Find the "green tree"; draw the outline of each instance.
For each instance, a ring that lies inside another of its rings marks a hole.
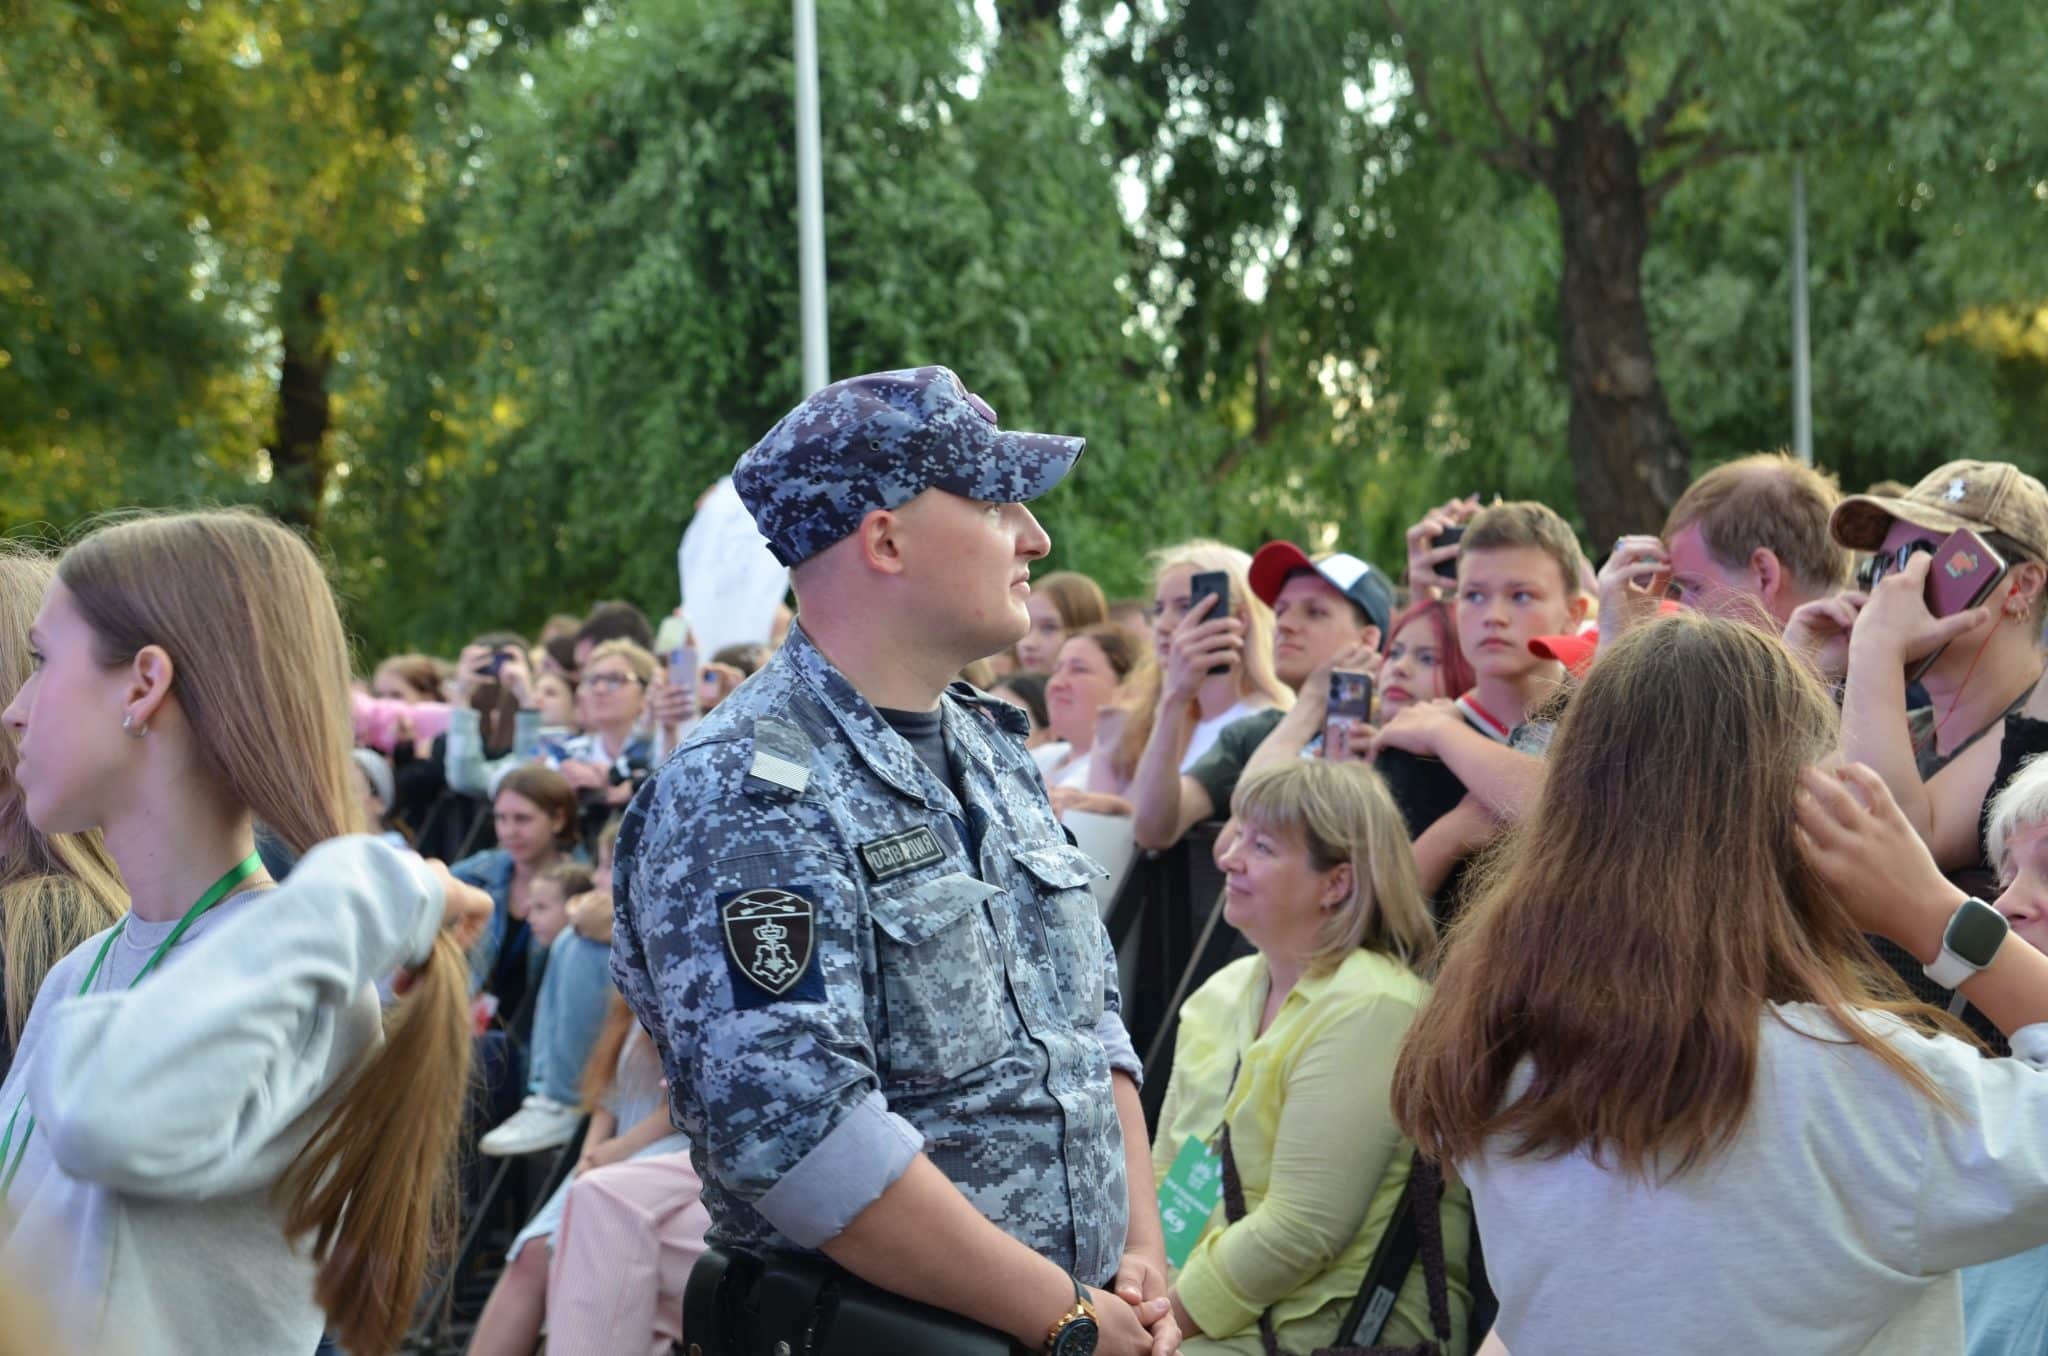
[[[2013,4],[1928,13],[1916,6],[1760,0],[1717,6],[1652,6],[1629,0],[1357,6],[1189,0],[1148,25],[1119,6],[1096,10],[1103,75],[1138,94],[1124,108],[1125,143],[1151,186],[1152,291],[1173,325],[1189,398],[1251,390],[1255,408],[1285,408],[1259,395],[1284,357],[1284,387],[1300,392],[1333,356],[1355,363],[1376,406],[1389,403],[1400,464],[1422,468],[1420,501],[1445,488],[1567,489],[1540,467],[1567,446],[1578,507],[1595,540],[1654,524],[1691,475],[1693,449],[1668,396],[1659,319],[1757,317],[1766,294],[1782,306],[1784,183],[1793,150],[1810,154],[1818,203],[1846,209],[1815,232],[1822,253],[1849,272],[1891,268],[1892,296],[1852,303],[1819,342],[1847,396],[1849,373],[1931,376],[1984,365],[1928,342],[1929,326],[1991,296],[2038,297],[2048,283],[2038,260],[2015,248],[2044,211],[2029,122],[2040,99],[2048,34],[2036,10]],[[1782,429],[1787,398],[1756,403],[1766,356],[1783,359],[1782,319],[1736,365],[1687,369],[1687,394],[1731,387]],[[1741,263],[1659,249],[1676,215],[1689,221],[1674,232],[1697,245],[1739,221]],[[1926,407],[1914,430],[1934,441],[1966,433],[1952,412]],[[1467,475],[1428,475],[1430,434]],[[1754,417],[1721,426],[1766,446]],[[1250,262],[1260,265],[1264,296],[1246,295]],[[1747,288],[1760,307],[1730,305]]]

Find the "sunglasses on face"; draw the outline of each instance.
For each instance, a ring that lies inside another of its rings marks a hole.
[[[1938,550],[1938,542],[1922,539],[1909,542],[1893,548],[1874,553],[1859,564],[1856,577],[1859,588],[1867,592],[1885,577],[1903,570],[1915,554],[1933,555]]]

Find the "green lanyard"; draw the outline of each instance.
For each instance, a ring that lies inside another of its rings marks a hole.
[[[210,886],[188,910],[130,982],[130,989],[149,973],[197,919],[209,911],[262,869],[260,857],[254,851]],[[5,1174],[0,1176],[0,1205],[4,1205],[16,1174],[20,1168],[36,1125],[34,1114],[30,1114],[17,1148],[13,1142],[14,1132],[26,1099],[25,1091],[8,1121],[4,1135],[0,1135],[0,1164],[6,1164]],[[79,990],[79,997],[89,993],[114,942],[121,934],[128,919],[124,916],[109,933],[99,950]]]

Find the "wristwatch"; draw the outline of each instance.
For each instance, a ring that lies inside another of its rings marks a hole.
[[[1051,1328],[1042,1349],[1044,1356],[1093,1356],[1097,1346],[1099,1333],[1095,1310],[1080,1282],[1070,1276],[1075,1288],[1075,1307],[1063,1315]]]
[[[1922,968],[1929,980],[1952,991],[1991,963],[2010,930],[2009,922],[1991,906],[1971,897],[1960,905],[1946,927],[1939,956]]]

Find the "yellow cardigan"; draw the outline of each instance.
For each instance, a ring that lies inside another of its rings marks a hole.
[[[1393,1123],[1388,1099],[1399,1044],[1428,992],[1428,983],[1391,957],[1358,949],[1331,970],[1301,978],[1266,1031],[1254,1038],[1270,986],[1266,962],[1257,955],[1228,964],[1185,1001],[1152,1160],[1160,1182],[1189,1137],[1212,1143],[1227,1118],[1248,1213],[1230,1226],[1220,1202],[1175,1280],[1183,1306],[1206,1335],[1226,1337],[1250,1328],[1269,1306],[1278,1325],[1355,1296],[1406,1183],[1413,1148]],[[1464,1266],[1469,1234],[1469,1197],[1452,1182],[1442,1211],[1454,1328],[1461,1338],[1469,1302]],[[1430,1332],[1423,1269],[1419,1257],[1394,1310],[1424,1335]]]

